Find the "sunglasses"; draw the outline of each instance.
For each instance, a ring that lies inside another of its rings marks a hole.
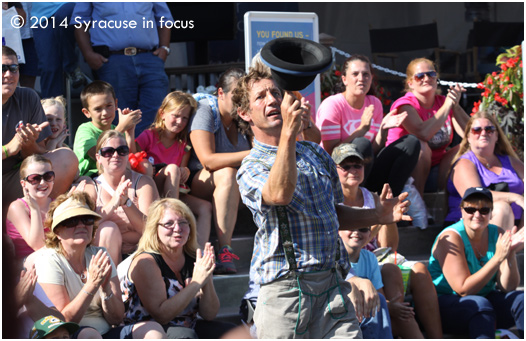
[[[463,207],[464,211],[469,214],[473,214],[477,211],[482,215],[486,215],[490,213],[491,209],[488,207],[477,208],[473,207]]]
[[[129,153],[129,147],[125,145],[123,145],[116,148],[110,147],[106,147],[102,148],[99,150],[99,154],[103,157],[107,158],[113,156],[116,151],[119,156],[127,156]]]
[[[341,169],[346,172],[348,172],[352,169],[357,170],[359,170],[363,168],[363,164],[347,164],[343,166],[338,165],[337,167]]]
[[[361,233],[366,233],[370,232],[370,228],[361,228],[356,230],[359,231]]]
[[[477,127],[472,127],[471,130],[472,134],[478,135],[482,134],[481,133],[483,129],[486,133],[487,134],[491,134],[495,132],[497,127],[493,126],[479,127],[481,126]]]
[[[84,216],[78,216],[70,218],[60,223],[60,225],[64,226],[68,228],[72,228],[78,226],[80,221],[81,222],[85,225],[93,225],[95,221],[95,219],[91,216],[86,215]]]
[[[422,72],[414,74],[414,77],[415,79],[420,81],[421,80],[427,75],[429,78],[433,78],[433,79],[437,77],[437,72],[435,71],[429,71],[425,72]]]
[[[55,177],[55,173],[52,171],[48,171],[41,175],[42,174],[31,174],[27,176],[24,180],[28,182],[32,185],[36,185],[40,183],[41,183],[42,179],[47,182],[51,182],[54,181]]]
[[[11,73],[15,73],[18,72],[19,68],[19,65],[17,64],[5,65],[7,64],[2,64],[2,72],[4,73],[8,71],[8,69]]]

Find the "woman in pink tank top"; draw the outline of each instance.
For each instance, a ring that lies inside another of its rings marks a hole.
[[[45,236],[45,231],[43,223],[52,200],[49,196],[53,188],[55,176],[50,160],[38,154],[35,154],[23,160],[20,169],[20,183],[23,189],[24,197],[16,200],[10,204],[7,215],[6,226],[6,232],[13,242],[15,249],[15,255],[17,259],[22,259],[44,246]]]
[[[434,184],[428,189],[434,191],[445,188],[447,174],[449,167],[458,147],[447,150],[453,139],[453,129],[462,137],[469,117],[459,104],[460,99],[465,89],[457,84],[449,88],[446,96],[437,95],[438,79],[438,74],[432,61],[425,58],[419,58],[411,61],[407,67],[405,85],[406,95],[400,98],[393,103],[391,110],[397,109],[399,114],[406,114],[407,116],[401,126],[389,130],[386,145],[388,145],[403,136],[409,134],[415,135],[420,141],[421,150],[417,164],[412,173],[415,186],[422,195],[432,167],[438,167],[438,179],[433,179]]]

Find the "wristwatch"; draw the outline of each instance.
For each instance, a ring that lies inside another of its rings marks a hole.
[[[171,49],[167,46],[160,46],[160,48],[164,49],[167,53],[167,55],[170,55]]]
[[[131,207],[133,203],[130,199],[131,198],[127,198],[127,199],[124,205],[127,207]]]

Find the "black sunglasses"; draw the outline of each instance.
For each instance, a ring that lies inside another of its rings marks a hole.
[[[41,175],[42,174],[31,174],[27,176],[26,176],[24,180],[28,182],[32,185],[36,185],[40,183],[43,178],[45,182],[50,182],[54,181],[55,177],[55,173],[52,171],[48,171]]]
[[[70,218],[60,223],[60,225],[64,226],[68,228],[72,228],[78,226],[80,221],[81,222],[85,225],[93,225],[95,221],[95,219],[91,216],[86,215],[82,216],[78,216]]]
[[[342,169],[343,171],[347,172],[352,169],[359,170],[363,168],[363,164],[360,164],[356,163],[354,164],[347,164],[343,166],[338,165],[338,167]]]
[[[492,208],[486,207],[479,208],[471,207],[463,207],[464,211],[469,214],[473,214],[477,211],[482,215],[486,215],[490,213],[491,209]]]
[[[425,72],[422,72],[414,74],[414,78],[418,80],[422,80],[426,75],[430,78],[436,78],[437,76],[437,72],[435,71],[429,71]]]
[[[361,228],[356,230],[359,231],[361,233],[366,233],[370,232],[370,228]]]
[[[110,147],[106,147],[99,149],[99,153],[101,156],[106,158],[111,157],[114,155],[115,151],[117,152],[119,156],[127,156],[129,153],[129,147],[125,145],[123,145],[116,148]]]
[[[484,130],[487,134],[491,134],[495,132],[496,131],[496,127],[494,126],[489,126],[483,127],[477,126],[479,127],[472,127],[471,130],[472,134],[476,134],[477,135],[481,134],[482,130]]]
[[[17,64],[9,64],[11,65],[2,64],[2,72],[4,73],[8,71],[8,69],[11,73],[15,73],[18,72],[19,68],[19,65]]]

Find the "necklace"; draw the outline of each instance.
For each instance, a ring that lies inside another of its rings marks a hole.
[[[223,126],[225,127],[226,131],[229,131],[232,126],[234,122],[233,119],[230,124],[229,123],[228,127],[224,125]]]
[[[478,259],[480,265],[483,266],[484,264],[484,263],[482,259],[483,257],[484,259],[484,257],[478,250],[473,243],[471,243],[472,249],[475,251],[477,259]]]

